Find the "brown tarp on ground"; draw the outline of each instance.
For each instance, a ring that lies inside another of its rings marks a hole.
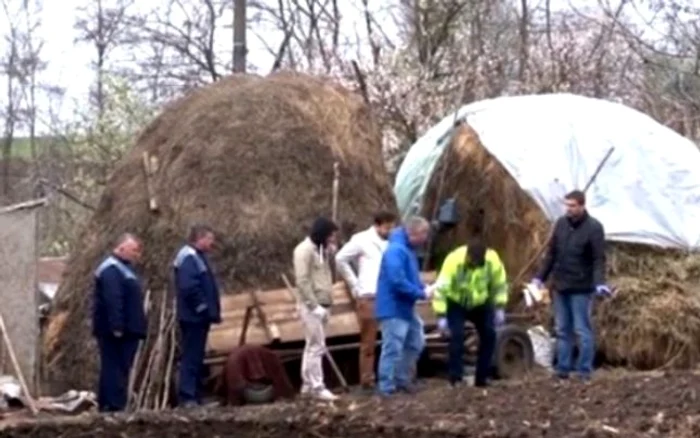
[[[274,352],[262,346],[246,345],[236,348],[229,354],[220,380],[219,392],[225,400],[228,405],[244,405],[244,390],[250,383],[264,383],[273,385],[275,399],[290,398],[294,396],[294,389],[288,378],[284,367],[278,355]]]

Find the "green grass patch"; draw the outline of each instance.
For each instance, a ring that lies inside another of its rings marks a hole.
[[[31,139],[28,137],[17,137],[13,139],[12,150],[12,157],[26,159],[31,159],[32,154],[31,151]],[[47,150],[52,144],[57,145],[62,142],[61,138],[50,136],[35,137],[35,147],[37,156],[39,156]]]

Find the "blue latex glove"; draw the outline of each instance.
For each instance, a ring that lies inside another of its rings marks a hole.
[[[599,296],[604,297],[608,297],[612,296],[612,293],[609,287],[605,285],[598,285],[596,288],[596,295]]]
[[[444,317],[442,317],[438,319],[437,324],[438,329],[443,332],[447,332],[449,330],[448,325],[447,319]]]
[[[500,308],[495,310],[494,317],[494,323],[497,327],[502,325],[505,324],[505,310]]]

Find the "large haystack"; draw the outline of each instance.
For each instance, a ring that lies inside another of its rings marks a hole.
[[[692,256],[660,250],[650,247],[609,243],[608,248],[608,267],[609,283],[620,290],[613,300],[598,302],[596,309],[596,323],[601,351],[609,362],[645,369],[667,366],[686,367],[700,362],[700,267],[700,261]],[[433,173],[424,199],[423,214],[430,216],[433,212],[443,165],[447,164],[441,199],[456,197],[460,214],[466,219],[455,228],[441,235],[436,242],[436,251],[443,254],[463,242],[472,234],[480,229],[490,244],[499,251],[503,258],[512,281],[528,281],[535,269],[527,269],[549,235],[550,224],[541,210],[498,161],[482,145],[477,134],[470,126],[463,123]],[[511,306],[516,307],[520,304],[521,284],[514,284]]]
[[[252,288],[281,287],[280,274],[290,270],[293,247],[305,234],[306,228],[316,215],[331,215],[333,164],[338,161],[340,170],[339,220],[346,233],[369,224],[373,212],[381,208],[396,209],[389,179],[382,160],[380,133],[362,100],[338,86],[311,77],[284,73],[266,77],[232,77],[195,91],[170,105],[141,135],[132,151],[124,158],[110,179],[97,211],[68,265],[67,272],[58,294],[54,321],[47,344],[51,377],[60,387],[86,387],[95,381],[96,361],[94,344],[90,336],[89,311],[91,304],[92,272],[116,236],[123,231],[133,231],[145,240],[144,276],[156,304],[167,286],[170,263],[189,223],[202,221],[212,225],[221,239],[213,260],[226,293]],[[160,208],[158,213],[150,212],[143,161],[144,151],[157,158],[161,166],[153,180],[153,190]],[[158,318],[158,311],[151,311],[151,322]]]

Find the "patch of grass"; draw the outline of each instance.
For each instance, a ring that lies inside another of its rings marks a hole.
[[[16,158],[29,159],[31,158],[31,142],[29,137],[17,137],[13,139],[12,150],[12,156]],[[40,136],[35,138],[36,155],[40,155],[53,144],[56,144],[61,141],[59,138],[51,136]]]

